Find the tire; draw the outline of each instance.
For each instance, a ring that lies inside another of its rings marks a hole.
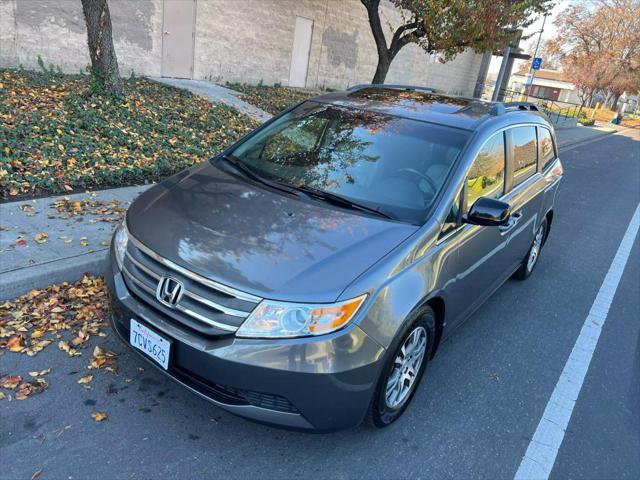
[[[546,218],[538,228],[531,246],[521,264],[518,270],[514,273],[514,278],[518,280],[525,280],[530,277],[539,262],[539,258],[548,233],[548,223]]]
[[[376,387],[368,413],[368,423],[377,428],[384,428],[396,421],[404,412],[410,403],[422,378],[433,348],[435,336],[435,313],[431,307],[425,306],[415,316],[413,321],[409,321],[388,350],[387,358]],[[419,341],[420,338],[424,338],[424,348],[418,365],[415,361],[419,355],[405,355],[406,363],[399,364],[403,349],[407,352],[414,341]],[[395,383],[396,387],[402,383],[405,387],[410,383],[407,389],[394,388],[398,395],[394,397],[393,393],[388,396],[388,388],[392,375],[399,379]],[[410,372],[415,371],[415,376]],[[408,380],[413,376],[413,381]]]

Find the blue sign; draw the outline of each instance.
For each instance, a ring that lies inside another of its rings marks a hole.
[[[538,70],[541,68],[542,62],[542,58],[540,57],[535,57],[533,60],[532,66],[533,70]]]

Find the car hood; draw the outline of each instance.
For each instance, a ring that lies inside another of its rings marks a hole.
[[[209,162],[184,171],[149,189],[134,201],[127,214],[129,232],[142,243],[164,257],[192,271],[223,284],[265,298],[305,302],[333,302],[355,278],[414,232],[418,227],[336,209],[331,206],[298,198],[259,186],[226,172]]]

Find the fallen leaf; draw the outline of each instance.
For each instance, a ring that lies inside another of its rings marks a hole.
[[[93,375],[91,374],[87,374],[79,379],[77,382],[77,383],[82,384],[86,384],[92,381],[93,377]]]
[[[60,437],[65,431],[71,428],[71,425],[67,425],[56,430],[56,438]]]
[[[23,378],[19,375],[14,375],[10,376],[6,376],[1,378],[0,381],[0,387],[10,389],[14,389],[21,383],[22,379]]]
[[[31,478],[31,480],[35,480],[40,477],[43,472],[43,469],[37,469],[33,474]]]
[[[91,416],[96,422],[100,422],[108,418],[108,416],[106,412],[93,412],[91,415]]]
[[[49,235],[48,234],[44,232],[40,232],[35,235],[34,238],[35,241],[40,244],[45,243],[47,240]]]
[[[15,396],[15,400],[25,400],[31,395],[40,393],[48,388],[48,383],[43,378],[38,378],[37,380],[28,382],[21,383],[18,387],[18,390]]]
[[[18,335],[13,335],[15,336],[10,337],[7,343],[7,348],[12,352],[20,352],[22,351],[24,347],[22,345],[22,337]]]
[[[68,342],[64,341],[60,341],[58,344],[59,349],[64,351],[70,356],[78,356],[82,353],[73,348],[69,346]]]
[[[35,339],[40,338],[44,335],[45,331],[43,330],[35,330],[31,335],[32,340],[34,337]]]

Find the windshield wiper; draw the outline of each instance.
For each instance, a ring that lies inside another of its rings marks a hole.
[[[269,180],[258,174],[235,157],[228,155],[222,155],[220,158],[246,177],[275,189],[299,196],[301,194],[317,198],[346,208],[368,212],[389,219],[395,219],[390,215],[385,213],[376,208],[370,207],[347,199],[339,195],[310,187],[302,185],[293,185],[281,182]]]
[[[389,219],[395,219],[392,216],[379,210],[379,209],[355,202],[339,195],[329,192],[302,185],[291,185],[291,187],[306,194],[346,208],[368,212]]]
[[[258,174],[235,157],[227,155],[222,155],[220,159],[224,160],[227,164],[232,166],[234,169],[242,174],[246,177],[271,188],[295,195],[299,195],[296,189],[288,185],[282,183],[269,180]]]

